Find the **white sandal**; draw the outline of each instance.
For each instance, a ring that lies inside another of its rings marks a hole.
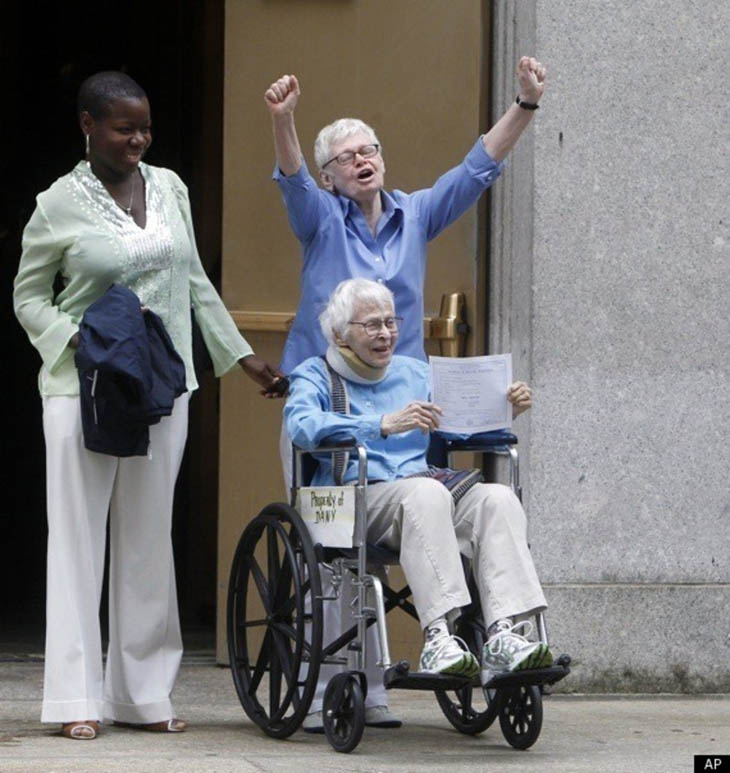
[[[63,723],[61,732],[64,737],[75,740],[92,740],[97,737],[98,729],[98,722],[93,720],[82,721]]]

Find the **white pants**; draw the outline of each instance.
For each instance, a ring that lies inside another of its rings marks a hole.
[[[323,646],[326,646],[340,636],[345,628],[355,624],[350,603],[353,597],[350,584],[345,577],[338,600],[322,601],[323,617]],[[366,638],[366,650],[367,660],[365,672],[368,688],[365,707],[388,706],[387,694],[383,682],[383,669],[375,664],[382,656],[375,626],[368,627]],[[293,476],[293,455],[292,446],[282,420],[279,449],[288,502]],[[316,691],[311,704],[310,711],[314,712],[322,710],[324,693],[328,683],[333,676],[344,670],[344,666],[334,665],[321,665]],[[331,581],[331,574],[325,569],[320,571],[323,597],[332,597],[335,593]],[[342,656],[346,651],[342,650],[335,654]]]
[[[455,508],[449,491],[438,481],[427,478],[411,478],[368,485],[368,541],[400,552],[400,562],[413,595],[413,599],[422,627],[453,610],[470,603],[460,553],[470,559],[481,599],[484,622],[488,626],[498,619],[542,611],[547,606],[527,544],[526,519],[521,503],[509,487],[499,484],[475,484],[461,499]]]
[[[53,396],[43,399],[43,421],[46,446],[48,528],[46,649],[42,722],[110,719],[136,723],[152,723],[174,717],[170,697],[182,655],[170,530],[174,489],[186,439],[189,395],[184,393],[175,403],[173,414],[150,428],[150,452],[147,457],[120,458],[88,451],[84,448],[78,397]],[[109,638],[105,679],[103,674],[99,609],[103,578],[107,515],[110,523]]]

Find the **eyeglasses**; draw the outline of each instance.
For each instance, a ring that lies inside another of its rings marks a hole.
[[[322,165],[322,169],[335,160],[341,166],[349,166],[354,160],[356,155],[359,155],[363,158],[370,158],[375,156],[379,152],[380,145],[376,143],[361,146],[358,150],[352,151],[345,151],[331,158]]]
[[[349,321],[348,324],[362,326],[369,337],[373,338],[377,336],[383,326],[391,333],[397,331],[403,320],[403,317],[385,317],[387,318],[375,320],[368,320],[367,322]]]

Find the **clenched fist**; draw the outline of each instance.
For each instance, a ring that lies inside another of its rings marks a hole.
[[[266,103],[272,115],[280,115],[294,112],[300,93],[300,88],[296,76],[292,75],[282,75],[278,80],[271,84],[265,92],[264,97]]]
[[[520,90],[520,98],[525,102],[534,104],[538,103],[544,92],[545,88],[545,84],[546,68],[537,60],[533,57],[522,56],[517,67],[517,73]]]

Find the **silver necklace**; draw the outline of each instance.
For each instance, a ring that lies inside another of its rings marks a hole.
[[[128,207],[122,207],[122,208],[128,216],[132,216],[132,209],[134,198],[136,183],[137,172],[135,171],[132,181],[132,188],[130,196],[129,205]]]

